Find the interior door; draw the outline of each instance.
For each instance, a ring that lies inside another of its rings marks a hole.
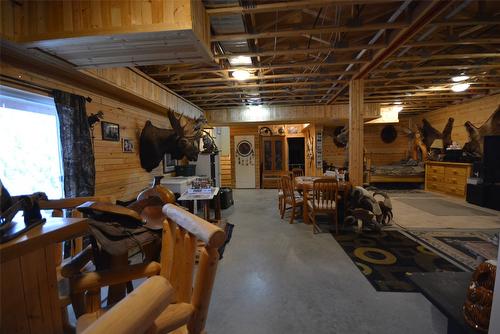
[[[234,136],[235,150],[235,160],[234,164],[235,168],[235,188],[256,188],[255,177],[255,149],[254,136]]]

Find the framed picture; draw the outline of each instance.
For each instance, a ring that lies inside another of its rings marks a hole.
[[[119,126],[118,124],[102,121],[101,124],[102,134],[102,138],[103,140],[114,141],[119,141],[120,139]]]
[[[134,143],[132,139],[124,138],[122,140],[122,151],[125,153],[133,153],[134,151]]]
[[[173,158],[172,160],[171,154],[168,153],[164,155],[163,160],[163,173],[170,173],[174,171],[175,170],[176,162]]]

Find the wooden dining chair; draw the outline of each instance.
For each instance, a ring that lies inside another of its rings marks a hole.
[[[293,168],[292,171],[293,178],[301,176],[302,176],[306,175],[304,174],[304,170],[301,168]]]
[[[156,275],[160,275],[170,282],[174,290],[171,304],[166,307],[154,320],[153,324],[145,324],[141,331],[132,333],[167,333],[171,332],[196,334],[205,333],[204,327],[206,321],[219,258],[218,248],[225,242],[226,235],[222,229],[176,205],[166,204],[162,210],[166,218],[163,223],[162,245],[160,263],[154,262],[133,265],[111,271],[99,271],[87,273],[72,277],[70,281],[70,288],[73,293],[84,293],[87,298],[86,307],[86,313],[78,319],[77,332],[92,333],[107,333],[99,331],[84,331],[93,328],[93,322],[100,322],[100,316],[107,312],[101,308],[100,299],[94,299],[100,296],[100,287]],[[195,260],[199,240],[202,244],[197,265]],[[135,315],[129,312],[125,312],[126,316],[134,319]],[[122,332],[113,330],[108,333],[115,333]],[[132,298],[127,296],[124,300]]]
[[[338,235],[337,202],[339,198],[338,189],[338,181],[334,178],[321,178],[313,181],[312,197],[307,204],[308,205],[309,217],[312,222],[313,228],[313,233],[319,230],[316,220],[316,215],[329,215],[336,225],[336,232]]]
[[[281,219],[283,219],[286,209],[292,209],[291,213],[290,224],[294,224],[293,223],[296,213],[296,208],[299,207],[301,211],[303,208],[303,198],[299,193],[295,191],[294,187],[294,183],[291,177],[287,175],[281,177],[281,181],[283,189],[284,196],[283,203],[283,209],[281,212]],[[286,208],[288,204],[290,207]]]

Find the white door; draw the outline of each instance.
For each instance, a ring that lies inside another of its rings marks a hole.
[[[255,151],[254,136],[234,136],[235,150],[235,163],[234,161],[235,169],[235,188],[255,188],[256,184],[255,183]]]

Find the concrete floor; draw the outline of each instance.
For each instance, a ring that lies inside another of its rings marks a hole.
[[[354,333],[405,333],[446,333],[446,318],[419,293],[399,293],[377,292],[365,278],[330,234],[326,233],[313,235],[311,227],[303,224],[301,219],[291,226],[286,219],[281,221],[277,209],[277,190],[234,190],[235,205],[223,213],[235,227],[232,239],[219,266],[206,326],[207,331],[212,334],[235,333],[241,334],[276,333]]]

